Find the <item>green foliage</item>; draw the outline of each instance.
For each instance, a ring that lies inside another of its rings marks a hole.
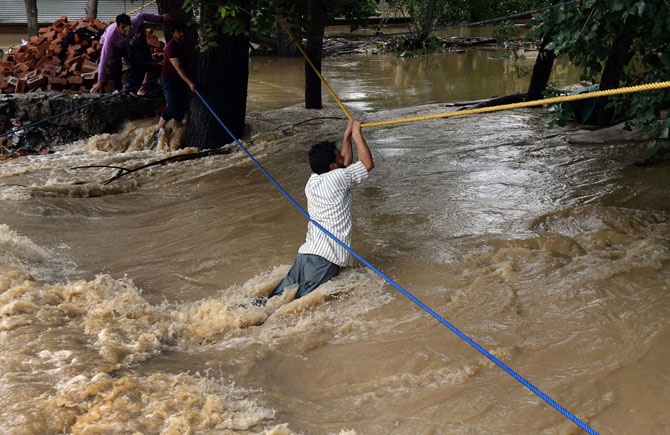
[[[222,33],[227,35],[238,36],[247,32],[244,20],[242,17],[238,17],[238,10],[236,5],[231,5],[227,4],[225,5],[219,5],[218,7],[216,23],[220,24]],[[241,11],[242,14],[247,14],[247,11]]]
[[[504,46],[505,50],[505,56],[494,56],[513,60],[511,63],[515,73],[519,77],[523,77],[529,74],[529,70],[522,61],[526,59],[524,52],[524,46],[520,43],[519,32],[518,28],[511,21],[501,21],[493,29],[492,35],[500,45]]]
[[[274,35],[277,17],[283,17],[290,25],[292,34],[297,37],[304,36],[309,33],[307,28],[308,24],[307,19],[308,4],[306,0],[252,0],[253,17],[252,27],[262,33]],[[346,18],[352,25],[352,30],[367,24],[367,18],[380,14],[377,0],[339,0],[327,2],[326,15],[326,22],[331,23],[337,18]]]
[[[435,9],[432,17],[427,17],[426,2],[418,0],[389,0],[387,3],[390,11],[395,15],[408,18],[410,31],[414,35],[408,39],[415,39],[419,41],[429,33],[430,33],[448,6],[449,0],[435,0]]]
[[[388,51],[402,53],[402,56],[409,56],[408,52],[417,52],[418,54],[431,53],[442,48],[443,42],[436,37],[432,35],[422,38],[416,38],[411,34],[409,35],[397,36],[390,39],[390,41],[383,47]]]
[[[575,122],[576,118],[574,112],[569,104],[565,105],[561,104],[555,104],[550,108],[548,115],[550,118],[549,124],[549,128],[552,128],[556,126],[560,126],[562,127],[570,123]],[[549,98],[556,97],[560,96],[561,94],[552,90],[549,90],[544,93],[545,98]]]
[[[501,2],[497,0],[435,0],[435,8],[432,16],[427,16],[427,0],[388,0],[387,4],[393,13],[408,18],[411,36],[393,42],[391,46],[408,47],[426,50],[441,45],[434,39],[428,37],[435,27],[451,23],[494,18],[546,6],[550,0],[516,0]],[[222,2],[214,0],[184,0],[184,9],[193,12],[194,16],[206,18],[198,23],[204,47],[213,46],[210,42],[218,34],[238,35],[246,31],[242,15],[251,13],[252,27],[261,33],[274,34],[277,16],[283,17],[291,26],[291,33],[298,38],[307,34],[307,0],[251,0],[250,12],[241,10],[236,0]],[[366,18],[379,15],[379,2],[375,0],[340,0],[327,2],[327,22],[332,23],[335,17],[347,19],[352,25],[352,30],[367,24]]]
[[[185,12],[193,17],[194,23],[199,29],[200,43],[201,51],[205,51],[211,48],[219,46],[217,40],[221,35],[235,36],[239,36],[247,33],[246,23],[247,17],[250,12],[240,8],[237,1],[228,1],[224,3],[216,1],[184,0],[182,7]]]
[[[624,24],[633,30],[633,42],[629,53],[625,53],[627,61],[620,86],[629,86],[670,80],[670,7],[667,1],[641,0],[584,0],[576,4],[565,6],[547,11],[534,22],[530,36],[539,42],[546,36],[553,40],[547,47],[559,55],[567,55],[572,63],[582,68],[584,79],[594,82],[598,82],[610,55],[613,41]],[[659,121],[660,114],[670,107],[670,94],[666,91],[646,91],[610,99],[610,104],[614,107],[617,118],[613,121],[636,120],[642,123],[647,132],[662,140],[667,141],[669,124],[667,120]]]
[[[327,6],[328,22],[333,22],[334,18],[343,18],[352,23],[352,30],[354,30],[361,26],[367,25],[367,18],[379,15],[379,3],[375,0],[339,0],[337,1],[329,2]]]
[[[516,28],[512,22],[508,21],[502,21],[496,25],[491,35],[496,39],[498,43],[502,44],[503,43],[512,37],[516,36]]]
[[[410,35],[392,42],[389,47],[396,47],[400,50],[411,49],[406,47],[416,46],[421,49],[425,49],[433,45],[430,41],[426,44],[424,41],[434,29],[451,26],[455,23],[466,23],[498,18],[540,8],[550,4],[551,0],[518,0],[502,2],[498,0],[435,0],[435,8],[431,17],[427,16],[427,0],[389,0],[387,3],[391,12],[397,16],[402,16],[408,19]],[[514,26],[507,22],[505,31],[510,37]],[[498,36],[503,39],[502,32]]]
[[[439,19],[439,23],[445,25],[452,23],[468,23],[499,18],[545,7],[551,4],[551,0],[513,0],[503,1],[481,0],[449,0],[447,5]]]

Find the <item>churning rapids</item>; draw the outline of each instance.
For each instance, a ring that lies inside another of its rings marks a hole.
[[[104,185],[119,170],[92,165],[132,168],[182,152],[178,133],[155,149],[150,141],[155,119],[132,122],[119,134],[97,136],[58,148],[54,154],[24,157],[0,163],[0,428],[6,434],[89,433],[202,434],[418,434],[439,433],[572,434],[582,430],[411,302],[372,271],[359,263],[307,297],[293,302],[279,300],[262,309],[237,305],[269,291],[287,270],[305,236],[306,220],[242,152],[148,167]],[[670,165],[634,166],[652,152],[642,143],[574,144],[565,130],[549,128],[544,109],[525,109],[364,130],[377,164],[368,181],[354,192],[355,251],[598,432],[619,434],[666,433],[670,430],[670,374],[667,363],[670,353]],[[324,75],[354,115],[370,122],[450,111],[443,103],[524,90],[524,81],[513,77],[502,59],[485,68],[462,53],[443,68],[439,58],[346,57],[324,61]],[[246,146],[292,198],[304,205],[303,186],[309,175],[306,150],[316,138],[340,139],[346,120],[327,95],[324,111],[307,111],[301,106],[302,63],[297,60],[252,59]],[[478,74],[482,84],[463,89],[459,75]]]

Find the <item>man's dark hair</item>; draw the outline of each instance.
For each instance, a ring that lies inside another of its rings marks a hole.
[[[170,23],[170,32],[168,33],[172,33],[175,31],[184,31],[188,28],[185,22],[178,20],[176,20]]]
[[[335,142],[326,140],[312,145],[308,153],[311,168],[313,172],[319,175],[330,171],[330,164],[336,161],[334,151],[336,147]]]
[[[117,25],[121,24],[125,24],[129,26],[131,25],[131,19],[127,14],[123,13],[124,14],[119,14],[116,18],[116,23]]]

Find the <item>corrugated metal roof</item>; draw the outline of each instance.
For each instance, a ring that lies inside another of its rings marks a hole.
[[[38,20],[40,24],[51,24],[62,16],[66,16],[71,20],[76,20],[85,16],[86,0],[37,0]],[[142,7],[151,0],[98,0],[98,18],[103,21],[111,21],[120,13],[129,13],[139,8],[143,8],[132,14],[143,12],[158,14],[158,10],[155,2],[147,6]],[[24,0],[0,0],[0,25],[5,24],[27,24],[25,5]]]

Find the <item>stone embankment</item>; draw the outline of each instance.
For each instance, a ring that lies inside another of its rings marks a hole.
[[[11,128],[10,119],[17,117],[21,119],[26,127],[26,137],[34,148],[50,147],[68,143],[97,134],[118,131],[125,121],[155,116],[164,103],[162,98],[135,97],[131,95],[65,94],[56,91],[44,92],[39,91],[22,94],[0,94],[0,133],[7,133]],[[0,141],[4,141],[8,137],[1,137]],[[28,126],[35,123],[34,127]]]
[[[64,16],[47,27],[40,28],[39,33],[24,44],[5,51],[2,55],[0,63],[0,135],[0,155],[7,158],[7,141],[12,138],[6,134],[12,127],[10,120],[18,117],[25,126],[25,135],[33,149],[41,149],[67,143],[97,134],[117,131],[126,120],[154,116],[164,103],[159,91],[155,98],[137,97],[131,95],[89,94],[90,89],[97,79],[97,64],[101,50],[99,39],[108,23],[93,19],[80,19],[73,21]],[[161,61],[164,44],[153,33],[152,29],[146,29],[147,42],[156,62]]]

